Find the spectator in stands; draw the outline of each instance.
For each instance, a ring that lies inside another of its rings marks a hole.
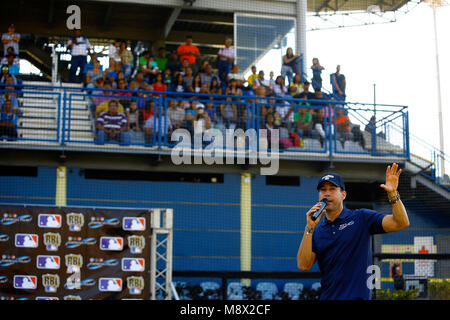
[[[220,49],[218,53],[218,65],[219,75],[220,81],[225,81],[225,80],[227,76],[230,72],[235,59],[235,51],[231,44],[232,41],[231,38],[226,38],[225,41],[225,47]]]
[[[154,115],[151,115],[145,122],[144,126],[144,130],[145,144],[148,145],[152,145],[156,140],[159,134],[160,130],[160,124],[158,120],[158,107],[155,111]],[[163,142],[167,136],[167,141],[171,141],[170,139],[173,129],[172,124],[170,119],[166,116],[165,121],[163,117],[161,123],[162,128],[161,133],[162,138]]]
[[[337,71],[330,76],[330,81],[332,85],[333,91],[333,95],[335,99],[341,101],[345,101],[346,96],[345,92],[346,86],[346,82],[345,77],[344,75],[340,73],[340,65],[337,65],[336,70]]]
[[[122,41],[120,44],[119,54],[120,54],[121,63],[124,74],[127,79],[130,75],[132,70],[131,71],[131,67],[133,60],[133,56],[132,51],[128,50],[126,41]]]
[[[131,101],[133,101],[133,99],[130,99],[126,97],[131,97],[133,94],[131,92],[127,91],[119,91],[114,93],[122,98],[119,99],[119,103],[120,103],[125,107],[123,108],[128,108],[130,105]],[[127,90],[127,83],[125,79],[123,78],[119,80],[118,81],[118,85],[117,90]]]
[[[176,51],[172,51],[169,56],[167,64],[167,68],[171,70],[171,73],[173,77],[175,77],[177,72],[179,72],[181,68],[181,63],[178,58]]]
[[[234,64],[231,70],[231,73],[229,73],[227,78],[232,79],[236,79],[238,83],[238,86],[241,87],[245,81],[245,78],[243,74],[239,72],[239,66],[236,64]]]
[[[144,78],[147,78],[152,69],[149,68],[149,64],[150,52],[147,50],[145,50],[139,58],[138,63],[138,70],[143,73]]]
[[[290,46],[286,51],[286,54],[283,56],[282,61],[281,75],[283,79],[284,80],[285,80],[287,75],[288,81],[288,85],[290,85],[293,80],[294,76],[294,74],[299,74],[300,72],[299,65],[300,61],[300,57],[299,55],[295,55],[293,54],[293,50]]]
[[[237,115],[237,108],[235,104],[232,104],[232,100],[231,96],[226,98],[226,103],[220,105],[220,113],[222,122],[226,129],[233,129],[236,127]]]
[[[353,134],[351,131],[351,124],[350,120],[348,116],[344,114],[344,110],[341,108],[336,108],[336,123],[337,139],[342,142],[341,143],[343,147],[344,146],[344,142],[348,140],[352,140],[353,138]]]
[[[295,115],[294,118],[296,126],[296,130],[297,134],[301,137],[310,137],[313,127],[313,122],[312,117],[307,108],[299,108],[298,111],[298,115]]]
[[[192,42],[193,41],[192,36],[188,35],[187,37],[186,35],[185,43],[181,45],[177,48],[177,53],[179,57],[180,62],[182,63],[184,59],[187,59],[191,68],[193,69],[194,74],[196,74],[198,69],[197,64],[197,59],[200,55],[200,52],[197,46],[193,45]]]
[[[182,127],[184,123],[185,117],[185,113],[186,113],[185,109],[179,106],[179,102],[175,100],[170,100],[169,103],[169,107],[167,110],[167,117],[169,118],[172,125],[174,129],[177,129]]]
[[[157,73],[156,77],[156,81],[153,84],[153,91],[160,92],[165,92],[167,91],[167,87],[166,86],[163,82],[163,77],[162,73]],[[154,96],[158,96],[159,98],[159,94],[154,94]],[[164,94],[163,96],[165,96]]]
[[[193,72],[191,67],[189,67],[186,69],[186,73],[183,77],[183,82],[186,87],[190,90],[190,89],[192,86],[192,85],[194,78]]]
[[[167,87],[170,87],[172,83],[172,77],[170,69],[166,68],[163,73],[163,82],[165,83]]]
[[[151,89],[152,91],[152,86],[148,84],[145,80],[144,75],[144,73],[140,71],[138,71],[134,79],[130,82],[129,89],[132,90],[138,90],[142,89],[150,91]]]
[[[98,55],[94,52],[93,51],[90,55],[90,59],[89,63],[86,64],[84,68],[83,73],[86,74],[90,71],[89,70],[93,69],[94,67],[93,61],[98,60]],[[100,65],[101,70],[103,71],[103,67],[104,66]]]
[[[272,71],[270,71],[269,76],[269,81],[268,79],[269,87],[273,92],[274,83],[275,85],[274,72]]]
[[[100,63],[98,60],[94,60],[93,63],[94,67],[90,70],[88,72],[86,75],[86,87],[89,88],[94,88],[95,86],[95,82],[99,79],[103,79],[103,72],[101,69]]]
[[[120,50],[120,45],[121,41],[119,40],[115,40],[114,42],[109,45],[108,49],[109,55],[109,64],[111,65],[119,63],[120,65],[121,61]]]
[[[211,120],[212,125],[213,124],[217,123],[217,113],[216,108],[213,102],[212,101],[207,103],[206,104],[206,109],[205,111],[207,112],[208,116]],[[211,100],[214,98],[210,97]]]
[[[365,127],[365,131],[371,133],[372,133],[372,129],[376,128],[376,117],[374,116],[372,116],[368,123]]]
[[[237,81],[234,79],[232,79],[231,78],[229,87],[226,88],[225,94],[228,95],[233,95],[242,96],[242,91],[237,85]]]
[[[19,102],[14,92],[2,92],[0,96],[0,111],[6,102],[7,101],[9,101],[11,105],[12,111],[17,114],[20,115],[19,104]],[[12,87],[6,87],[5,90],[16,90]]]
[[[312,82],[313,89],[316,91],[319,90],[321,90],[322,86],[322,82],[321,73],[325,68],[324,67],[320,65],[319,60],[318,58],[313,58],[312,62],[313,64],[311,67],[313,75]]]
[[[2,41],[4,49],[4,56],[6,56],[8,52],[8,48],[13,48],[15,54],[19,55],[19,48],[20,34],[15,32],[15,26],[12,22],[8,27],[8,31],[7,33],[3,33],[2,37]]]
[[[17,138],[17,114],[13,111],[12,104],[10,100],[5,100],[2,105],[0,117],[0,139],[7,137]]]
[[[201,76],[199,72],[194,78],[192,85],[190,89],[191,92],[195,93],[199,93],[201,89]]]
[[[209,90],[210,94],[215,94],[219,95],[222,94],[222,89],[219,83],[219,82],[218,78],[215,77],[211,80],[211,84]]]
[[[127,108],[126,109],[127,120],[128,126],[128,131],[134,130],[135,132],[139,132],[141,131],[140,126],[139,112],[138,108],[138,104],[136,100],[132,100],[129,107]]]
[[[145,106],[146,102],[148,99],[148,94],[146,93],[144,93],[144,89],[140,88],[137,93],[134,94],[137,96],[136,102],[137,101],[138,106],[139,110],[143,109]]]
[[[324,125],[325,115],[324,108],[319,108],[317,109],[312,109],[313,111],[313,120],[312,118],[313,123],[313,127],[316,131],[318,135],[318,138],[320,142],[322,147],[325,139],[325,134]]]
[[[315,94],[314,93],[309,91],[310,85],[310,84],[306,79],[303,84],[303,91],[306,95],[308,100],[309,99],[313,99],[315,98]]]
[[[179,73],[176,78],[175,81],[172,82],[170,89],[170,91],[174,92],[178,92],[182,93],[185,92],[189,92],[189,88],[186,85],[184,81],[184,79],[181,73]]]
[[[284,84],[284,78],[281,76],[277,76],[277,77],[273,86],[273,91],[275,95],[279,97],[283,97],[287,95],[288,93],[288,91],[285,85]]]
[[[265,122],[263,126],[262,125],[262,129],[266,129],[267,137],[267,144],[268,142],[267,148],[270,149],[271,149],[272,145],[271,144],[272,139],[271,138],[272,134],[272,130],[277,129],[279,129],[279,125],[278,127],[274,122],[275,118],[274,119],[274,114],[271,112],[270,112],[266,114],[265,118]]]
[[[144,108],[142,110],[142,116],[143,124],[152,116],[154,115],[155,105],[155,101],[152,99],[148,99],[150,100],[146,100]]]
[[[20,74],[20,60],[12,47],[9,47],[7,50],[8,52],[6,56],[1,60],[1,65],[5,65],[8,66],[9,75],[10,74],[16,77]]]
[[[70,65],[71,64],[69,80],[71,82],[76,82],[76,73],[79,67],[80,69],[80,82],[85,80],[84,68],[87,62],[87,55],[90,54],[91,45],[89,41],[86,37],[81,35],[81,29],[74,29],[74,36],[69,40],[67,45],[67,49],[71,51],[72,56]]]
[[[158,50],[156,57],[154,58],[156,62],[158,67],[160,71],[166,70],[167,66],[168,60],[165,56],[165,48],[163,47],[159,47]]]
[[[95,118],[99,117],[99,115],[103,112],[107,112],[109,109],[109,102],[113,100],[113,96],[112,98],[113,92],[109,90],[104,90],[103,93],[104,97],[100,97],[96,98],[95,103],[96,103]],[[119,114],[120,113],[124,113],[124,106],[115,100],[117,102],[117,106]],[[103,85],[104,89],[111,89],[111,85],[108,81]]]
[[[263,70],[260,70],[258,74],[258,77],[254,80],[253,85],[253,87],[266,86],[264,87],[270,88],[269,84],[269,80],[267,80],[265,79],[265,75]]]
[[[0,83],[9,83],[15,85],[19,84],[18,83],[16,77],[10,74],[9,72],[9,68],[7,65],[3,65],[1,69],[1,76]],[[4,88],[4,86],[0,86],[0,88]],[[14,88],[14,86],[12,90],[16,90]]]
[[[128,127],[126,115],[118,111],[118,103],[115,99],[108,102],[108,112],[101,112],[96,121],[97,133],[96,144],[103,144],[107,141],[113,140],[119,142],[123,145],[130,145],[130,136],[128,131]]]
[[[291,96],[295,96],[301,94],[303,91],[303,84],[301,81],[301,75],[297,73],[294,77],[290,84],[289,89]]]
[[[257,70],[255,65],[254,64],[251,68],[252,74],[248,77],[247,81],[249,86],[253,87],[254,88],[257,86],[255,85],[254,84],[254,80],[258,78]]]
[[[212,78],[213,79],[217,79],[215,80],[219,81],[219,78],[214,73],[211,65],[209,63],[206,67],[206,68],[205,72],[200,73],[201,81],[202,84],[205,84],[208,89],[211,85]]]

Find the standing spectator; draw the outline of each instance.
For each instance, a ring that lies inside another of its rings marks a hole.
[[[87,62],[87,55],[90,54],[91,45],[89,41],[86,37],[81,35],[81,29],[74,29],[74,37],[69,40],[67,45],[67,49],[71,50],[72,57],[71,62],[70,74],[69,79],[70,82],[76,82],[76,73],[79,67],[80,69],[80,76],[81,82],[85,80],[84,68]]]
[[[325,68],[324,67],[320,65],[319,60],[318,58],[313,58],[312,63],[313,61],[313,65],[311,67],[313,73],[312,84],[314,91],[321,90],[322,86],[322,82],[321,73]]]
[[[340,65],[337,65],[336,69],[336,73],[332,74],[330,78],[333,90],[333,94],[336,100],[343,101],[345,101],[346,96],[345,92],[346,88],[346,82],[345,77],[344,75],[340,73]]]
[[[254,64],[251,68],[252,74],[248,77],[247,81],[249,86],[254,87],[255,87],[254,85],[254,81],[257,77],[258,78],[257,70],[255,65]]]
[[[225,47],[220,49],[218,53],[218,65],[219,75],[220,81],[225,81],[225,80],[227,76],[230,72],[235,59],[235,51],[233,47],[231,47],[231,42],[232,42],[231,38],[226,38],[225,41]]]
[[[167,64],[168,64],[168,60],[165,56],[165,48],[163,47],[159,47],[158,50],[157,57],[156,55],[155,60],[160,71],[166,70]]]
[[[8,52],[8,48],[12,47],[13,49],[15,54],[18,55],[19,53],[19,47],[20,35],[19,33],[15,33],[15,25],[11,23],[8,27],[8,31],[7,33],[3,33],[2,37],[2,41],[4,49],[4,56],[6,56]]]
[[[179,72],[181,69],[181,63],[178,59],[176,51],[172,51],[169,56],[168,60],[167,65],[166,67],[171,70],[171,73],[173,77],[175,77],[177,72]]]
[[[287,75],[289,86],[292,81],[293,81],[294,75],[300,73],[299,66],[300,60],[300,56],[298,55],[294,55],[293,53],[293,49],[290,47],[288,47],[286,53],[283,57],[281,72],[281,75],[284,81]]]
[[[118,113],[118,102],[115,100],[110,100],[108,104],[109,108],[107,112],[102,112],[99,116],[96,121],[96,125],[98,130],[97,133],[96,144],[104,144],[105,141],[114,140],[119,142],[124,145],[130,145],[130,136],[128,130],[127,119],[124,113]]]
[[[177,49],[177,53],[179,57],[180,62],[183,62],[184,58],[188,60],[189,64],[193,70],[194,74],[196,74],[198,69],[196,62],[197,62],[197,58],[200,56],[200,52],[197,46],[193,45],[192,42],[193,41],[192,36],[188,35],[185,40],[185,44],[180,45]]]
[[[119,51],[121,62],[125,77],[128,78],[131,73],[131,67],[133,60],[133,56],[132,51],[128,50],[126,41],[122,41],[120,44],[120,48]]]
[[[108,49],[109,55],[109,59],[110,65],[118,63],[121,63],[120,50],[120,45],[121,41],[117,40],[114,41],[114,42],[109,45]]]
[[[13,113],[12,105],[10,100],[5,100],[1,109],[0,120],[0,138],[7,137],[17,138],[17,115],[14,111]]]
[[[212,78],[218,80],[218,78],[214,73],[211,65],[209,63],[206,67],[206,68],[205,72],[200,73],[201,81],[202,84],[205,84],[208,89],[211,85]]]

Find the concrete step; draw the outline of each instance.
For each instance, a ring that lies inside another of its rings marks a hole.
[[[18,132],[19,136],[25,138],[25,137],[29,138],[38,139],[40,138],[45,139],[56,139],[56,130],[35,129],[29,128],[31,129],[19,128],[18,127]],[[77,131],[73,131],[70,133],[71,139],[86,138],[92,138],[93,140],[94,134],[91,132]]]

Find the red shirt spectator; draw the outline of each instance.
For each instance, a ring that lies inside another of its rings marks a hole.
[[[156,91],[163,92],[167,91],[166,85],[163,83],[162,74],[160,73],[158,73],[156,77],[156,81],[157,82],[153,83],[153,91]],[[159,96],[159,94],[154,94],[154,96]],[[165,96],[164,94],[163,96]]]
[[[184,59],[187,59],[190,65],[195,64],[197,58],[200,54],[198,47],[194,45],[192,45],[192,37],[187,35],[186,39],[186,43],[181,45],[177,48],[177,54],[178,54],[180,58],[180,62],[183,62]]]

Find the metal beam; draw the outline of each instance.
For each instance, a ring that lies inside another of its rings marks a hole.
[[[104,18],[103,24],[103,28],[106,29],[108,28],[110,20],[112,13],[113,5],[111,4],[110,3],[107,7]]]
[[[165,26],[164,31],[164,38],[165,40],[168,36],[174,24],[182,10],[181,7],[178,7],[174,8]]]

